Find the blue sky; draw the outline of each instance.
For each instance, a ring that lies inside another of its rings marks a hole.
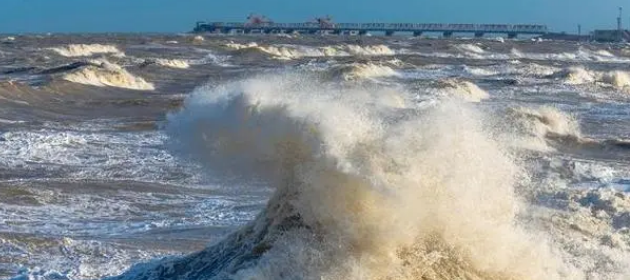
[[[89,32],[182,32],[189,31],[197,20],[228,21],[243,21],[248,14],[254,12],[264,14],[278,22],[301,22],[320,15],[330,14],[339,22],[407,22],[488,23],[535,23],[546,24],[554,31],[576,32],[578,23],[582,24],[584,30],[614,27],[617,7],[626,5],[624,24],[630,23],[630,1],[612,0],[597,1],[593,0],[436,0],[429,1],[413,0],[251,0],[0,0],[0,33]]]

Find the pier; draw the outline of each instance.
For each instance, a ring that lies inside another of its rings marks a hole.
[[[440,33],[445,37],[450,37],[457,33],[466,33],[474,35],[476,37],[482,37],[486,34],[505,34],[509,38],[515,38],[519,35],[543,35],[549,32],[546,25],[519,24],[514,25],[508,24],[449,24],[431,23],[427,24],[419,23],[321,23],[314,22],[300,23],[276,23],[270,22],[248,23],[226,22],[198,22],[193,32],[202,33],[221,33],[225,34],[236,33],[243,33],[247,34],[254,33],[280,33],[291,34],[295,33],[308,34],[366,35],[369,33],[383,33],[389,37],[397,33],[408,33],[414,36],[420,36],[426,33]]]

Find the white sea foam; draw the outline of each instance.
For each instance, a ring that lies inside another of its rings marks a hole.
[[[15,41],[16,39],[16,38],[12,36],[10,36],[0,39],[0,43],[11,43]]]
[[[461,44],[452,46],[456,52],[451,53],[440,51],[429,53],[413,53],[422,56],[445,58],[462,58],[484,60],[506,60],[523,59],[543,61],[561,61],[584,62],[626,63],[630,61],[630,59],[617,56],[605,50],[593,50],[581,47],[577,50],[573,52],[551,53],[526,53],[514,48],[509,53],[505,53],[488,50],[482,48],[478,45],[470,44]]]
[[[380,64],[370,63],[354,63],[350,64],[339,65],[334,67],[330,70],[333,76],[338,76],[345,80],[357,80],[369,78],[388,77],[395,76],[399,75],[395,70],[388,66]]]
[[[401,112],[380,100],[384,93],[378,90],[328,88],[320,84],[311,85],[302,77],[280,76],[255,79],[198,91],[188,99],[182,112],[169,116],[168,132],[173,138],[173,148],[184,156],[195,158],[215,172],[266,181],[276,187],[276,192],[256,221],[200,254],[138,266],[119,279],[175,279],[189,274],[212,279],[418,279],[447,280],[460,278],[475,279],[624,279],[630,275],[627,265],[628,255],[619,249],[624,241],[613,238],[616,258],[606,258],[608,245],[601,244],[571,227],[572,212],[563,212],[566,216],[548,216],[550,210],[526,206],[516,193],[516,188],[522,188],[522,170],[506,152],[505,142],[492,138],[497,133],[483,128],[485,116],[469,106],[452,100],[443,102],[430,109],[409,114],[408,102]],[[561,230],[544,226],[547,221],[562,224]],[[559,125],[549,125],[557,132],[570,132]],[[562,217],[563,221],[555,222],[553,217]]]
[[[153,62],[154,62],[159,65],[168,67],[173,68],[186,69],[190,67],[189,63],[187,61],[178,59],[167,59],[160,58],[156,59],[151,59],[148,61]]]
[[[513,118],[513,129],[517,130],[517,134],[523,135],[525,137],[517,137],[513,144],[517,147],[546,152],[555,150],[547,144],[548,139],[567,138],[577,140],[581,139],[580,125],[575,116],[565,112],[555,107],[549,106],[542,106],[537,108],[527,107],[518,107],[509,109],[509,113]]]
[[[60,55],[68,57],[73,57],[92,56],[98,54],[112,54],[120,56],[125,56],[116,46],[109,45],[93,44],[69,44],[69,45],[57,47],[49,48]]]
[[[571,67],[554,73],[551,77],[562,80],[566,84],[576,85],[597,84],[606,86],[625,91],[630,90],[630,73],[618,70],[602,72],[603,71],[595,71],[589,70],[583,67]]]
[[[120,66],[104,60],[94,60],[90,66],[83,67],[63,75],[63,79],[71,82],[101,87],[108,86],[115,87],[138,90],[154,90],[155,88],[153,84],[146,81],[143,78],[135,76]]]
[[[480,88],[475,84],[469,81],[458,79],[449,78],[440,80],[437,84],[437,88],[433,92],[439,96],[448,97],[452,97],[466,101],[471,102],[479,102],[490,97],[488,93],[484,90]]]
[[[393,55],[396,53],[388,47],[384,45],[361,46],[348,44],[335,46],[313,47],[294,45],[260,45],[254,42],[246,44],[235,43],[231,42],[224,45],[228,48],[235,50],[254,50],[271,55],[273,58],[286,60],[297,59],[305,57],[324,57],[347,56],[388,56]]]
[[[602,62],[619,63],[630,62],[630,59],[618,57],[605,50],[593,50],[581,47],[577,51],[573,52],[555,53],[525,53],[521,52],[514,48],[511,53],[514,58],[522,58],[536,60],[546,60],[569,61],[587,62],[591,61],[596,62]]]
[[[350,55],[380,56],[385,56],[394,55],[395,52],[385,45],[377,45],[365,46],[353,45],[349,44],[351,45],[346,45],[338,46],[337,49],[346,50]]]
[[[474,53],[479,54],[483,54],[487,52],[478,45],[474,44],[459,44],[461,45],[457,45],[454,47],[460,51]]]

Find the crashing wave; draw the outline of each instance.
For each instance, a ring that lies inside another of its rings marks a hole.
[[[436,93],[441,96],[454,97],[465,101],[472,102],[480,102],[490,97],[488,93],[475,84],[469,81],[458,79],[453,78],[438,80]]]
[[[108,86],[115,87],[138,90],[154,90],[155,88],[153,84],[145,81],[143,78],[134,76],[126,70],[118,65],[109,62],[104,60],[94,60],[89,62],[89,66],[81,67],[62,76],[64,80],[71,82],[101,87]]]
[[[167,128],[175,151],[198,160],[218,174],[265,181],[275,187],[275,193],[257,219],[220,242],[198,253],[180,258],[171,258],[135,267],[117,279],[414,279],[440,280],[463,279],[491,280],[504,279],[625,279],[629,274],[626,255],[620,251],[617,258],[609,259],[588,251],[606,252],[606,243],[592,243],[587,246],[571,246],[573,239],[563,240],[563,234],[583,234],[572,227],[571,213],[561,221],[553,221],[550,228],[534,229],[547,221],[549,210],[530,212],[531,208],[523,207],[516,188],[520,187],[522,170],[506,152],[502,142],[490,137],[496,133],[484,129],[484,116],[465,104],[447,101],[427,110],[409,114],[409,106],[400,111],[380,101],[383,92],[334,88],[305,84],[305,79],[283,76],[259,78],[199,91],[189,97],[182,111],[170,116]],[[555,223],[566,223],[567,230],[558,233]],[[593,238],[584,234],[578,240]]]
[[[111,45],[93,44],[69,44],[69,45],[57,47],[49,48],[51,50],[55,52],[60,55],[68,57],[73,57],[92,56],[98,54],[114,54],[120,56],[125,56],[117,47]]]
[[[386,77],[397,76],[399,75],[395,70],[388,66],[380,64],[368,63],[353,63],[351,64],[347,64],[341,65],[334,67],[330,70],[333,77],[341,77],[341,78],[348,81],[352,80],[356,80],[372,78]]]

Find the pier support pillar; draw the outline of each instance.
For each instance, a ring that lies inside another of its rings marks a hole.
[[[424,33],[420,31],[415,31],[414,33],[413,31],[413,36],[416,37],[418,37],[422,35]]]
[[[475,32],[474,35],[475,38],[482,38],[484,35],[484,33],[482,32]]]
[[[514,32],[510,32],[509,34],[508,32],[508,37],[509,39],[513,39],[517,38],[518,34]]]
[[[388,36],[393,36],[394,35],[394,31],[386,31],[385,35]]]
[[[454,32],[448,31],[444,32],[443,31],[443,36],[444,38],[448,38],[452,37],[453,33]]]

